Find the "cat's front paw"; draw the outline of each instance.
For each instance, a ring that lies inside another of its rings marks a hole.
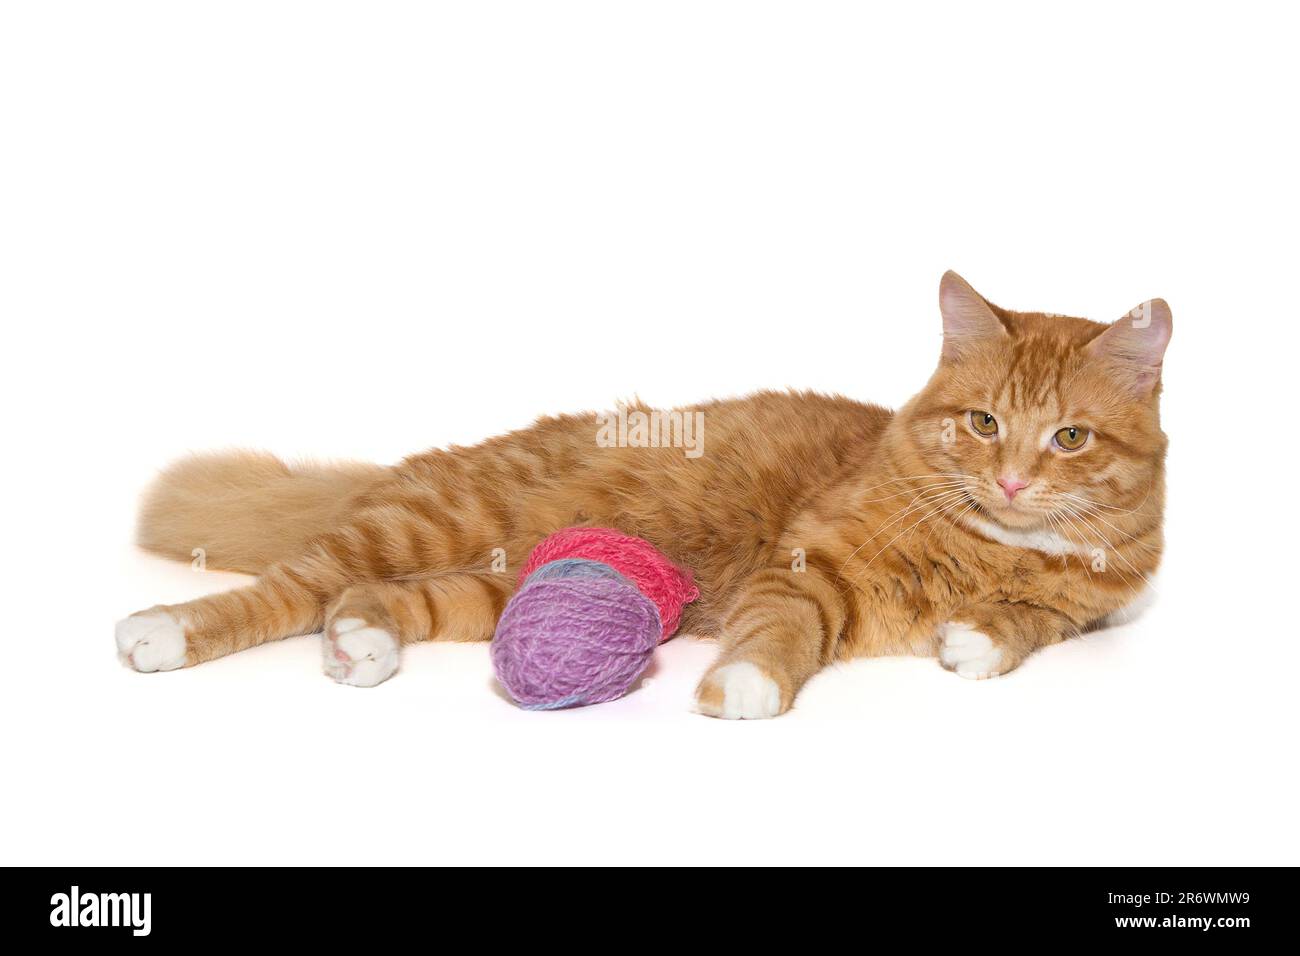
[[[115,628],[115,637],[119,661],[137,671],[142,673],[183,668],[187,661],[187,643],[183,625],[168,611],[156,609],[138,613],[118,622]]]
[[[698,712],[705,715],[727,719],[759,719],[775,717],[784,712],[780,687],[774,679],[755,663],[740,661],[717,666],[706,674],[697,690],[696,699]]]
[[[371,625],[361,618],[340,618],[329,623],[322,638],[324,672],[337,682],[357,686],[374,686],[387,679],[399,668],[399,641],[389,630]]]
[[[998,676],[1012,669],[1016,663],[1011,656],[987,634],[968,624],[957,622],[948,622],[940,627],[939,658],[941,665],[963,677],[974,679],[981,679]]]

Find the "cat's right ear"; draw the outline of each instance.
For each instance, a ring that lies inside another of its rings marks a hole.
[[[950,270],[943,275],[940,286],[940,306],[943,322],[943,340],[942,362],[956,361],[973,346],[991,339],[1006,338],[1009,334],[1003,324],[984,299],[958,274]]]

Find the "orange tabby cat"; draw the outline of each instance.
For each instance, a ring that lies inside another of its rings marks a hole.
[[[185,667],[274,639],[324,629],[324,669],[338,682],[375,685],[396,672],[400,644],[429,639],[488,641],[526,555],[548,533],[575,524],[609,526],[647,539],[695,573],[702,595],[684,617],[683,630],[719,636],[722,651],[696,692],[700,712],[728,718],[771,717],[786,711],[807,679],[835,658],[891,654],[936,655],[943,666],[970,679],[1003,675],[1037,649],[1076,635],[1134,600],[1160,559],[1166,441],[1159,424],[1160,367],[1172,326],[1167,304],[1153,299],[1110,326],[1075,318],[1000,310],[950,271],[940,285],[944,340],[940,364],[923,391],[897,412],[814,393],[767,393],[700,405],[703,446],[688,454],[671,442],[601,441],[592,416],[562,416],[476,446],[426,452],[394,466],[289,467],[269,455],[242,453],[191,458],[166,471],[144,501],[139,536],[143,548],[184,561],[201,548],[211,566],[261,575],[250,587],[134,614],[116,627],[119,654],[138,671]]]

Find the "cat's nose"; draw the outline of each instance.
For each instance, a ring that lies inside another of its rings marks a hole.
[[[1005,476],[997,478],[997,483],[1001,486],[1008,501],[1012,503],[1018,492],[1027,486],[1030,482],[1011,476]]]

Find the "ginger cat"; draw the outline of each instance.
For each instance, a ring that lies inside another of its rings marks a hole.
[[[685,612],[683,631],[717,636],[722,650],[696,691],[701,713],[726,718],[768,718],[788,711],[803,683],[835,658],[896,654],[936,655],[944,667],[968,679],[1004,675],[1037,649],[1079,634],[1134,600],[1161,557],[1166,439],[1159,424],[1160,369],[1172,326],[1168,305],[1152,299],[1109,326],[1077,318],[1001,310],[950,271],[939,288],[944,337],[940,364],[923,390],[897,412],[829,395],[769,392],[697,406],[705,442],[694,456],[673,447],[602,447],[593,416],[558,416],[476,446],[424,452],[393,466],[289,467],[270,455],[239,453],[191,458],[168,469],[145,498],[138,537],[142,548],[185,561],[200,547],[211,566],[260,575],[250,587],[139,612],[116,625],[121,660],[140,672],[189,666],[264,642],[323,629],[324,670],[337,682],[376,685],[397,671],[400,644],[424,640],[489,640],[526,555],[545,535],[575,523],[608,526],[645,538],[695,574],[703,596]]]

